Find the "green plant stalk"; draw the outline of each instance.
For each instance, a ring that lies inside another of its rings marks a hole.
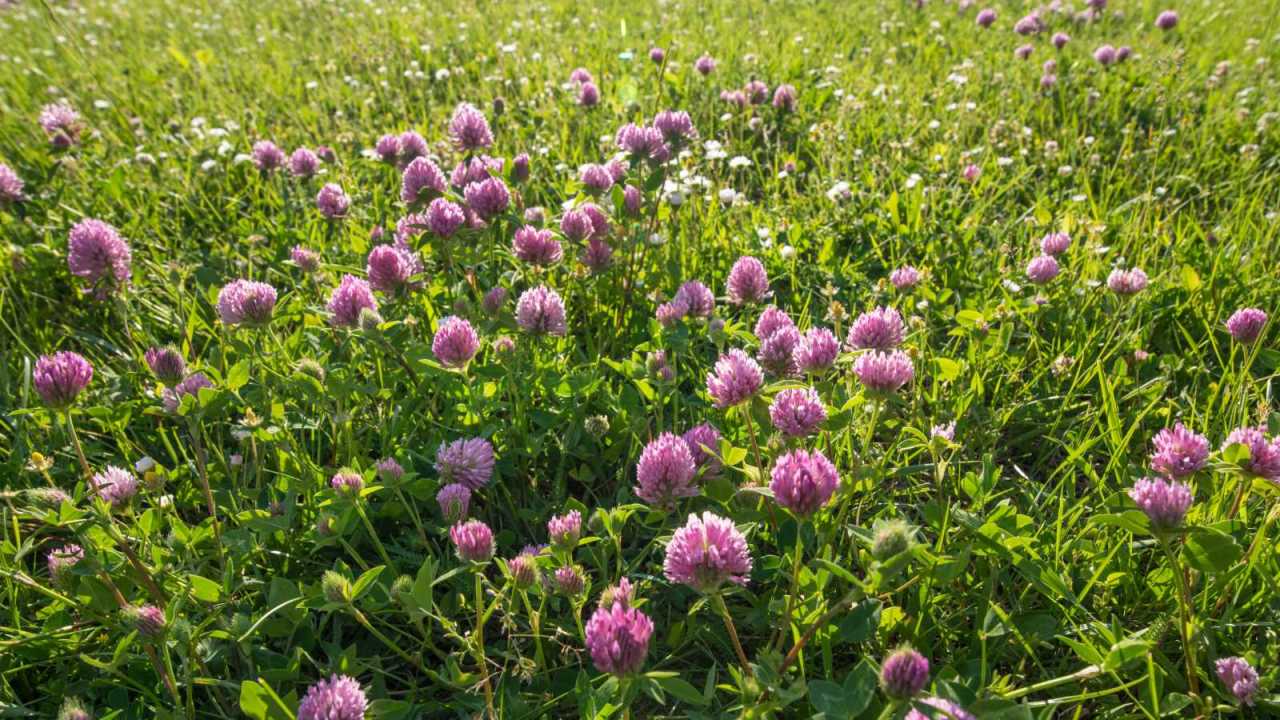
[[[493,693],[488,674],[484,635],[483,574],[478,568],[474,570],[475,584],[476,625],[474,641],[476,658],[479,665],[478,670],[480,674],[482,687],[485,697],[486,707],[490,720],[496,720],[497,716],[494,708]]]
[[[798,526],[791,577],[790,587],[786,600],[786,609],[783,623],[778,629],[778,634],[775,646],[775,651],[780,651],[790,630],[793,619],[792,615],[795,609],[794,598],[798,593],[802,556],[803,545],[802,526]]]
[[[416,387],[418,384],[418,376],[416,372],[408,362],[407,359],[399,349],[395,347],[384,336],[378,335],[378,343],[388,355],[399,364],[401,368],[405,370],[412,385]]]
[[[1152,717],[1160,718],[1159,695],[1156,682],[1154,657],[1153,653],[1147,652],[1148,686],[1148,690],[1151,698],[1152,706]]]
[[[102,523],[105,530],[119,546],[122,552],[126,557],[130,564],[139,575],[144,585],[157,604],[164,605],[166,601],[166,597],[150,573],[131,546],[128,539],[115,525],[112,517],[108,514]]]
[[[872,400],[873,408],[870,422],[868,423],[866,435],[864,435],[860,454],[862,460],[864,463],[870,450],[878,420],[882,410],[883,402],[879,397]]]
[[[1090,665],[1078,671],[1010,691],[1000,696],[1004,699],[1009,700],[1017,699],[1025,696],[1071,683],[1091,679],[1101,673],[1101,669],[1095,665]]]
[[[526,591],[522,589],[520,595],[524,606],[530,617],[531,631],[533,635],[535,643],[535,666],[540,669],[544,663],[544,654],[542,645],[540,628],[541,620],[541,611],[536,612],[533,610]]]
[[[834,605],[805,632],[788,653],[779,669],[779,675],[783,674],[789,666],[795,662],[803,649],[820,628],[824,627],[830,620],[856,602],[862,599],[865,595],[860,588],[853,588],[839,602]]]
[[[373,526],[361,501],[357,498],[355,502],[355,507],[365,527],[381,558],[388,568],[394,573],[398,575],[398,570],[396,565],[391,559]]]
[[[1230,520],[1234,519],[1238,513],[1251,483],[1251,478],[1242,469],[1238,474],[1239,478],[1236,491],[1233,498],[1232,503],[1227,512],[1225,519]]]
[[[193,417],[189,419],[189,431],[192,441],[194,454],[198,475],[204,495],[208,512],[211,519],[220,564],[225,567],[225,557],[222,539],[221,528],[217,515],[217,508],[210,486],[201,429],[198,420]]]
[[[1280,504],[1276,504],[1268,513],[1264,519],[1263,523],[1255,535],[1252,541],[1240,560],[1240,565],[1248,565],[1254,553],[1265,541],[1271,526],[1280,514]],[[1225,587],[1215,609],[1215,614],[1220,611],[1231,596]]]
[[[80,465],[82,474],[85,479],[90,478],[93,474],[85,455],[73,421],[71,411],[68,409],[64,414],[68,432],[70,437]]]
[[[193,670],[193,662],[187,661],[184,665],[184,684],[186,692],[186,696],[185,700],[187,717],[195,717],[194,693]],[[195,655],[194,639],[188,638],[186,649],[186,656],[192,659]],[[210,693],[214,700],[217,701],[217,697],[215,693]],[[218,706],[219,711],[222,713],[223,709],[219,701]]]
[[[630,712],[630,693],[632,678],[629,676],[622,676],[618,678],[619,690],[619,703],[623,710],[623,720],[630,720],[631,715]]]
[[[1249,424],[1249,416],[1247,400],[1247,392],[1251,382],[1250,369],[1255,361],[1261,342],[1254,342],[1245,350],[1243,362],[1238,369],[1237,382],[1239,419],[1241,424]]]
[[[340,543],[357,564],[363,572],[370,569],[370,565],[366,562],[357,550],[344,538],[339,535],[338,539]]]
[[[401,489],[397,486],[392,489],[399,500],[409,513],[423,547],[428,547],[428,538],[415,505],[410,502]]]
[[[711,600],[721,615],[732,644],[737,655],[744,674],[749,678],[753,678],[754,674],[741,643],[732,618],[721,593],[717,591],[711,595]]]
[[[1183,646],[1186,677],[1190,695],[1198,701],[1199,693],[1199,682],[1195,667],[1195,651],[1190,639],[1189,631],[1191,622],[1191,607],[1190,591],[1187,586],[1184,572],[1179,561],[1167,539],[1163,534],[1156,534],[1157,540],[1169,561],[1171,571],[1175,577],[1180,618],[1179,627],[1181,641]]]
[[[875,430],[882,407],[882,401],[879,397],[872,399],[873,407],[871,419],[866,432],[862,439],[861,449],[857,454],[858,462],[865,465],[874,436]],[[847,502],[842,504],[837,514],[835,522],[832,526],[832,534],[839,532],[839,529],[844,527],[850,504]],[[850,452],[852,452],[853,433],[849,433],[850,439]]]
[[[763,472],[764,466],[761,453],[758,444],[753,420],[751,416],[751,403],[749,401],[742,406],[742,410],[745,421],[748,428],[749,436],[753,450],[754,457],[758,471]]]
[[[2,574],[10,579],[52,599],[63,603],[70,607],[77,607],[78,603],[74,600],[60,593],[37,582],[31,577],[20,571],[16,572],[7,570],[0,570],[0,574]]]
[[[391,639],[375,627],[360,610],[351,605],[348,609],[356,621],[396,654],[421,672],[423,666],[420,659],[411,655]]]
[[[183,704],[182,698],[178,690],[176,682],[176,674],[173,666],[172,659],[167,646],[163,641],[156,643],[159,649],[159,653],[162,659],[166,677],[166,682],[170,687],[172,693],[177,706],[181,707]]]
[[[1047,707],[1078,702],[1105,696],[1121,692],[1140,684],[1147,679],[1143,676],[1114,687],[1101,690],[1082,693],[1076,695],[1050,699],[1043,701],[1035,701],[1026,703],[1027,707],[1035,708],[1040,707]]]

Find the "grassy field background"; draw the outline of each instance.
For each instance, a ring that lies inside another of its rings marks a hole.
[[[73,695],[98,717],[292,717],[308,686],[335,671],[359,678],[378,718],[475,716],[486,712],[485,684],[501,717],[875,716],[908,710],[874,690],[881,657],[906,642],[931,659],[933,690],[986,718],[1272,716],[1279,657],[1275,484],[1242,476],[1223,453],[1194,480],[1195,499],[1176,574],[1125,491],[1149,470],[1151,437],[1180,421],[1219,447],[1234,427],[1276,424],[1274,329],[1252,345],[1233,342],[1223,323],[1242,306],[1274,311],[1280,291],[1280,2],[1112,1],[1094,22],[1075,19],[1083,4],[1041,8],[1046,31],[1024,38],[1012,26],[1037,5],[998,1],[991,29],[953,2],[363,2],[19,2],[0,11],[0,159],[25,180],[26,201],[0,206],[0,233],[9,256],[0,273],[0,456],[6,502],[0,552],[0,717],[51,717]],[[830,509],[800,522],[754,491],[792,441],[770,431],[767,398],[802,381],[773,379],[746,415],[716,409],[706,393],[706,373],[728,348],[755,349],[758,309],[725,302],[725,276],[741,254],[763,260],[774,297],[800,328],[831,327],[841,339],[860,312],[891,304],[905,316],[916,380],[882,403],[851,379],[849,353],[813,384],[828,408],[822,434],[799,445],[821,447],[844,479]],[[384,324],[369,332],[331,328],[324,305],[342,274],[365,275],[365,258],[405,213],[398,170],[372,153],[381,134],[419,131],[447,174],[461,156],[447,141],[448,120],[461,101],[486,112],[498,157],[531,156],[531,179],[513,187],[513,213],[448,244],[420,241],[423,288],[379,303]],[[597,199],[613,218],[614,267],[592,276],[571,251],[552,269],[532,269],[509,252],[520,209],[540,205],[553,220],[583,192],[577,168],[612,157],[617,128],[668,108],[688,111],[700,137],[665,167],[632,171],[645,196],[642,216],[628,219],[617,195]],[[498,454],[494,481],[472,498],[472,514],[493,527],[499,559],[546,540],[546,520],[574,508],[586,519],[575,556],[588,584],[580,594],[515,590],[497,561],[481,574],[487,672],[477,671],[472,574],[456,559],[436,503],[440,443],[485,436]],[[713,601],[662,576],[663,547],[689,511],[730,516],[747,535],[755,565],[750,583],[725,598],[755,672],[745,677]],[[92,469],[155,460],[136,502],[112,514],[91,501],[63,415],[43,407],[30,379],[37,357],[62,349],[84,354],[96,370],[72,417]],[[637,500],[635,464],[648,441],[707,421],[724,432],[726,473],[668,513]],[[641,681],[620,683],[593,668],[581,631],[601,589],[627,576],[656,626]],[[133,250],[129,290],[99,302],[67,270],[67,230],[87,216],[114,224]],[[216,386],[186,418],[167,414],[142,352],[172,344]],[[235,330],[218,321],[217,291],[236,277],[270,282],[280,293],[269,327]],[[567,337],[529,339],[510,317],[516,296],[538,283],[557,288],[567,307]],[[331,146],[337,158],[312,180],[259,172],[248,155],[265,138],[284,148]],[[430,348],[440,318],[470,317],[485,346],[465,373],[440,366]],[[692,278],[714,290],[722,331],[694,321],[663,328],[653,311]],[[152,641],[121,620],[112,586],[132,602],[151,601],[145,575],[158,579],[170,629]],[[1241,711],[1213,673],[1213,658],[1244,655],[1262,676],[1257,704]],[[76,148],[53,150],[36,120],[45,104],[64,98],[82,113],[84,132]],[[910,560],[893,565],[869,555],[875,524],[893,517],[918,527]],[[1058,278],[1037,287],[1023,273],[1047,232],[1072,235]],[[798,89],[794,113],[720,99],[752,79]],[[53,582],[46,553],[72,540],[87,550],[71,584]],[[315,210],[316,191],[338,182],[353,200],[346,220],[330,223]],[[1111,269],[1134,267],[1150,275],[1150,287],[1131,298],[1107,291]],[[319,581],[327,569],[361,581],[354,605],[326,600]],[[328,487],[338,468],[355,467],[374,491],[353,503]],[[569,73],[583,66],[595,76],[601,103],[583,108]],[[32,502],[28,489],[54,485],[76,499],[52,510]],[[1189,580],[1190,654],[1180,634],[1176,578]],[[323,269],[307,275],[288,261],[295,244],[319,251]],[[499,284],[512,290],[501,317],[480,311],[483,293]],[[1103,44],[1133,48],[1127,61],[1104,67],[1092,55]],[[925,274],[906,294],[886,278],[907,263]],[[645,368],[653,351],[665,350],[675,378],[665,381]],[[394,456],[407,474],[379,480],[374,462]],[[221,525],[209,520],[199,476],[210,481]],[[1171,6],[1181,17],[1174,31],[1157,30],[1154,17]],[[930,427],[952,421],[955,443],[930,440]],[[706,52],[718,66],[705,78],[693,65]],[[812,628],[798,663],[782,658]],[[1049,59],[1057,85],[1041,88]]]

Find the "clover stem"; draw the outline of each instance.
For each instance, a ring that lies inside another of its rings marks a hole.
[[[712,596],[712,601],[719,611],[744,673],[749,679],[754,677],[753,671],[742,646],[731,615],[721,594],[717,591]]]
[[[1180,637],[1182,641],[1187,680],[1189,691],[1193,698],[1198,698],[1199,694],[1198,677],[1195,668],[1194,648],[1191,643],[1190,635],[1191,613],[1190,607],[1191,599],[1184,572],[1166,537],[1159,532],[1156,537],[1170,564],[1170,569],[1175,578],[1180,618],[1179,625]]]

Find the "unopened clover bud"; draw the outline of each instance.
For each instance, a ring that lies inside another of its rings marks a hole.
[[[92,720],[92,716],[85,709],[78,698],[71,697],[65,699],[57,716],[57,720]]]
[[[376,465],[378,476],[383,482],[391,482],[400,479],[404,474],[404,468],[393,458],[388,457],[379,461]]]
[[[717,339],[720,339],[723,335],[725,326],[725,322],[722,318],[714,317],[708,321],[708,330],[711,335]]]
[[[326,380],[326,370],[316,360],[309,358],[304,358],[297,363],[295,370],[299,374],[311,377],[322,383]]]
[[[414,581],[409,575],[400,575],[393,583],[389,592],[391,599],[398,604],[404,605],[407,598],[411,595]]]
[[[554,576],[556,589],[561,593],[567,596],[573,597],[581,593],[585,587],[585,580],[580,570],[577,566],[563,566],[555,571]]]
[[[61,506],[63,502],[72,502],[72,498],[63,491],[56,488],[36,488],[27,491],[26,496],[31,503],[42,507],[55,509]]]
[[[608,433],[610,427],[608,417],[604,415],[593,415],[586,418],[584,422],[584,428],[589,435],[598,440]]]
[[[127,607],[122,611],[126,623],[143,637],[152,638],[162,636],[167,626],[164,611],[153,605],[136,605]]]
[[[321,586],[324,596],[328,602],[338,604],[349,604],[352,600],[353,589],[350,580],[336,571],[328,570],[322,575]]]
[[[370,308],[363,308],[359,314],[358,323],[361,330],[367,333],[377,333],[379,325],[383,323],[383,318],[377,311]]]
[[[878,522],[873,528],[873,539],[871,551],[873,558],[880,562],[885,562],[910,549],[914,543],[915,530],[907,522],[897,519]]]
[[[534,557],[528,553],[523,553],[508,561],[508,568],[517,587],[521,589],[527,589],[536,583],[540,574]]]

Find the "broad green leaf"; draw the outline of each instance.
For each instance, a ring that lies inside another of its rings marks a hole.
[[[1224,572],[1234,565],[1242,556],[1243,550],[1233,537],[1222,531],[1203,527],[1191,530],[1184,545],[1183,556],[1191,567],[1202,572],[1211,574]]]
[[[1089,521],[1090,524],[1105,525],[1124,529],[1136,535],[1145,535],[1149,533],[1150,527],[1146,515],[1139,510],[1128,510],[1120,513],[1106,513],[1093,516]]]
[[[1183,265],[1180,270],[1180,277],[1183,288],[1190,292],[1195,292],[1202,287],[1202,282],[1200,277],[1196,270],[1190,265]]]
[[[265,685],[251,680],[241,682],[240,703],[240,708],[243,713],[254,720],[294,720],[294,714],[272,690]]]
[[[847,710],[849,704],[847,694],[843,686],[829,680],[816,680],[809,683],[809,698],[815,709],[819,710],[830,720],[854,717]]]
[[[843,687],[845,694],[846,711],[852,718],[860,715],[871,703],[876,695],[879,678],[878,668],[868,658],[864,657],[849,675],[844,680]]]
[[[936,379],[942,382],[949,382],[955,380],[960,374],[962,370],[962,365],[956,361],[943,357],[936,357],[934,361],[937,371]]]
[[[1134,638],[1126,638],[1114,644],[1108,652],[1102,664],[1104,671],[1115,672],[1120,670],[1146,655],[1150,649],[1150,642],[1142,639]]]
[[[353,583],[352,592],[353,599],[358,599],[370,589],[381,573],[385,570],[385,566],[380,565],[370,569],[364,573]]]
[[[366,720],[407,720],[412,717],[413,705],[405,701],[382,698],[370,702],[365,715]]]
[[[846,582],[855,585],[861,585],[857,579],[850,571],[839,565],[831,561],[824,558],[815,558],[813,562],[840,578]]]
[[[656,683],[666,692],[685,702],[698,706],[705,706],[708,702],[703,696],[693,685],[679,677],[665,677],[655,679]]]
[[[247,384],[250,378],[250,366],[248,360],[242,360],[228,369],[225,381],[226,388],[234,392]]]
[[[851,610],[840,622],[838,628],[838,637],[841,641],[853,643],[864,642],[872,637],[879,626],[880,620],[881,603],[878,599],[871,598],[862,601],[854,606]]]
[[[196,575],[189,575],[188,578],[192,588],[192,593],[196,599],[206,602],[217,602],[221,597],[221,586],[213,580]]]

